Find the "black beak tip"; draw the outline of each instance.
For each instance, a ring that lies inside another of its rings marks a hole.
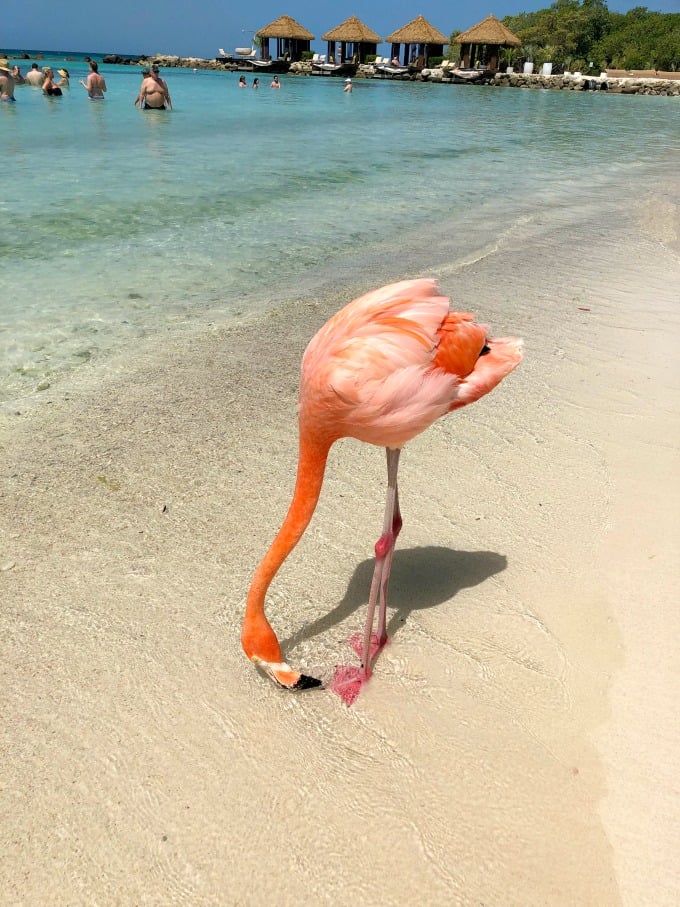
[[[295,691],[300,691],[309,689],[318,688],[322,686],[321,680],[307,675],[301,674],[301,676],[291,689]]]

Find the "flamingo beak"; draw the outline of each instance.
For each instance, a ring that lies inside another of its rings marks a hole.
[[[285,662],[274,663],[266,661],[254,655],[251,660],[280,686],[291,691],[300,691],[308,689],[317,688],[322,686],[321,680],[301,673],[292,669]]]

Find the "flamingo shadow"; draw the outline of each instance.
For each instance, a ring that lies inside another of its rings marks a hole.
[[[388,608],[392,613],[387,627],[388,635],[392,636],[413,611],[434,607],[452,598],[462,589],[478,585],[507,568],[507,557],[488,551],[458,551],[443,547],[427,546],[395,551],[390,578]],[[281,644],[287,648],[325,632],[340,623],[361,607],[366,605],[374,567],[374,559],[370,558],[358,564],[350,580],[344,597],[331,611],[311,623],[307,624]]]

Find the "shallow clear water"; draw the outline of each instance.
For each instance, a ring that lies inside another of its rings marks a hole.
[[[594,234],[623,213],[635,193],[660,191],[673,165],[680,114],[674,99],[356,80],[353,94],[344,94],[340,79],[281,77],[282,90],[273,92],[265,75],[258,91],[237,89],[237,73],[179,70],[165,71],[175,108],[170,112],[141,112],[132,106],[141,80],[135,67],[101,66],[109,87],[105,102],[90,102],[78,82],[87,73],[84,62],[70,62],[71,88],[62,98],[48,98],[28,86],[16,87],[17,104],[0,108],[5,162],[0,211],[4,227],[0,247],[0,402],[29,394],[86,361],[182,323],[230,318],[274,305],[277,300],[422,273],[424,267],[444,273],[473,258],[491,254],[505,236],[560,228]]]

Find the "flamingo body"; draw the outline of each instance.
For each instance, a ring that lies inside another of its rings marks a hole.
[[[445,414],[476,400],[494,388],[522,359],[521,341],[515,338],[489,339],[486,326],[474,322],[472,314],[451,311],[448,298],[440,295],[435,280],[423,279],[394,283],[368,293],[345,306],[322,327],[308,345],[302,360],[299,400],[300,448],[296,486],[286,519],[256,573],[248,597],[241,642],[247,655],[283,686],[297,688],[319,684],[284,664],[277,638],[264,615],[265,592],[279,567],[302,535],[314,511],[320,493],[327,456],[332,443],[345,436],[388,449],[388,497],[383,532],[376,546],[376,570],[369,600],[370,627],[377,598],[380,602],[379,638],[376,642],[367,623],[363,645],[363,666],[358,685],[369,677],[372,654],[386,642],[384,619],[388,578],[394,543],[401,527],[396,478],[399,451],[403,445]],[[347,702],[354,697],[340,691]],[[358,679],[352,674],[352,691]]]

